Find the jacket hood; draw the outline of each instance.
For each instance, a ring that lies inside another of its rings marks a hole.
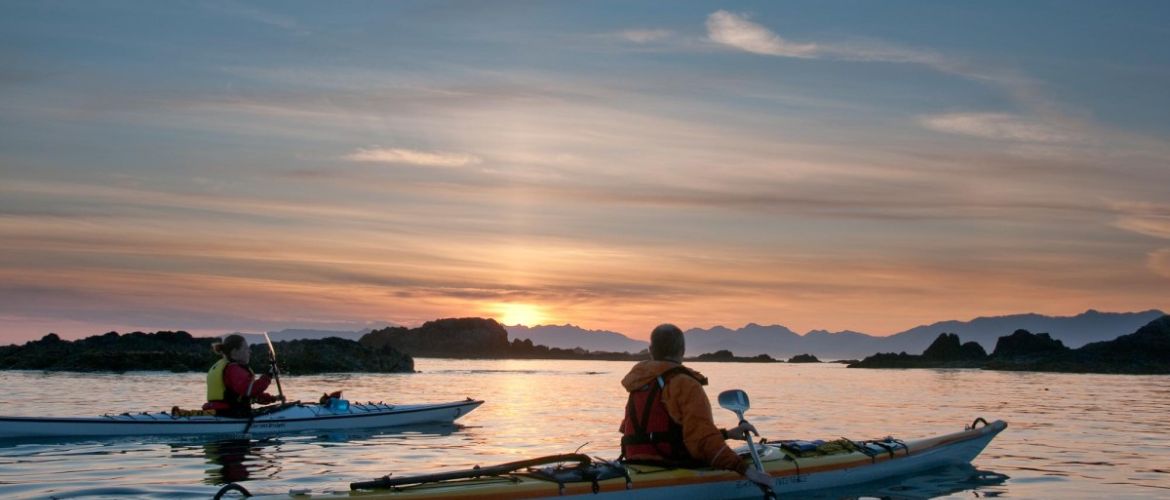
[[[631,370],[622,380],[623,387],[628,391],[634,391],[648,383],[655,378],[665,372],[675,368],[681,367],[705,386],[707,383],[707,378],[700,373],[685,366],[671,361],[647,360],[636,364]]]

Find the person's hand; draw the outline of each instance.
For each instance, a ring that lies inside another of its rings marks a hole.
[[[260,394],[255,398],[257,403],[264,404],[269,404],[274,402],[279,399],[275,397],[267,394]]]
[[[746,440],[747,432],[750,432],[758,436],[759,434],[757,430],[753,425],[746,421],[742,421],[738,426],[727,431],[727,435],[729,439]]]
[[[771,475],[750,467],[745,470],[744,476],[752,482],[764,487],[772,488],[775,483]]]

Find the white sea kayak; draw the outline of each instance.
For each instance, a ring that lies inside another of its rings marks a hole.
[[[276,406],[267,411],[260,412],[251,419],[204,415],[189,415],[184,412],[133,413],[109,414],[97,417],[62,418],[40,417],[0,417],[0,439],[88,436],[156,436],[222,434],[259,434],[268,435],[313,430],[348,430],[439,423],[450,423],[480,406],[484,401],[469,399],[446,403],[398,405],[381,403],[356,403],[344,405],[327,405],[292,403]]]
[[[351,484],[351,491],[308,491],[301,489],[285,493],[254,496],[258,499],[294,498],[308,500],[329,499],[396,500],[419,499],[521,499],[578,496],[592,498],[676,500],[686,498],[719,499],[757,499],[762,497],[760,488],[734,472],[701,468],[695,469],[599,460],[581,454],[567,454],[462,470],[414,476],[389,475],[385,477]],[[961,432],[914,440],[884,439],[861,441],[840,439],[828,442],[794,442],[766,443],[757,447],[764,471],[773,477],[773,489],[782,499],[787,493],[844,487],[926,472],[944,467],[969,464],[1007,425],[1004,421],[987,422],[979,419]],[[229,491],[247,492],[243,485],[228,484],[221,489],[217,498],[236,494]],[[740,451],[744,461],[751,461],[746,448]]]

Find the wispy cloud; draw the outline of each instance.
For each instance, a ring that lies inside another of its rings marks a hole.
[[[1164,239],[1170,239],[1170,213],[1131,213],[1119,217],[1115,223],[1116,227],[1144,235]]]
[[[816,55],[818,48],[815,44],[794,43],[786,40],[764,27],[752,21],[745,15],[719,10],[709,15],[706,22],[709,38],[714,42],[754,53],[775,56],[808,58]]]
[[[618,36],[631,42],[638,43],[648,43],[662,40],[670,37],[674,34],[670,30],[658,29],[632,29],[619,32]]]
[[[1170,278],[1170,248],[1163,248],[1150,253],[1148,257],[1148,267],[1157,274],[1163,277]]]
[[[226,1],[218,3],[206,3],[205,7],[231,15],[251,20],[265,25],[272,26],[292,31],[305,32],[294,17],[258,8],[254,6],[232,1]]]
[[[708,39],[721,45],[757,54],[782,57],[835,59],[840,60],[923,64],[948,72],[963,73],[961,68],[937,53],[899,46],[878,40],[839,41],[827,42],[795,42],[787,39],[750,19],[748,15],[719,10],[709,15],[706,21]]]
[[[344,156],[344,159],[357,162],[392,164],[403,164],[432,167],[460,167],[478,164],[482,162],[481,158],[470,154],[435,151],[424,151],[396,148],[361,148],[356,151]]]
[[[1069,143],[1082,141],[1083,137],[1075,131],[1061,128],[1020,115],[1005,113],[989,113],[972,112],[968,113],[948,113],[920,117],[920,123],[930,129],[943,132],[991,139],[1043,143]]]
[[[879,62],[901,64],[918,64],[940,72],[999,87],[1047,122],[1058,123],[1076,123],[1062,116],[1057,105],[1049,99],[1040,84],[1014,71],[977,64],[944,55],[934,51],[902,46],[879,40],[841,40],[810,42],[797,42],[789,40],[750,19],[748,15],[719,10],[709,15],[706,22],[708,40],[721,45],[757,54],[781,57],[806,58],[862,62]],[[943,125],[955,130],[972,130],[984,137],[992,134],[997,138],[1023,137],[1044,142],[1064,142],[1064,131],[1045,130],[1045,126],[1039,124],[1003,123],[1002,118],[988,113],[977,127],[963,123]]]

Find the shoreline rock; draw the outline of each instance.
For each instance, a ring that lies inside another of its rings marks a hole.
[[[220,339],[213,337],[194,337],[184,331],[160,331],[155,333],[134,332],[126,334],[111,332],[74,341],[64,341],[53,333],[20,346],[13,345],[0,348],[0,370],[29,370],[122,373],[132,371],[206,372],[220,357],[210,347]],[[291,375],[354,371],[384,373],[414,372],[414,361],[410,356],[391,348],[370,349],[354,341],[338,338],[274,342],[282,372]],[[266,344],[252,344],[252,368],[260,371],[269,364],[270,356]]]
[[[1131,334],[1119,336],[1115,340],[1091,343],[1077,349],[1070,349],[1046,333],[1032,333],[1025,330],[1017,330],[1010,335],[1000,337],[992,354],[988,356],[979,345],[973,342],[960,344],[957,334],[942,333],[922,355],[879,353],[848,365],[849,368],[979,368],[987,370],[1123,374],[1170,374],[1170,314],[1151,321]]]

